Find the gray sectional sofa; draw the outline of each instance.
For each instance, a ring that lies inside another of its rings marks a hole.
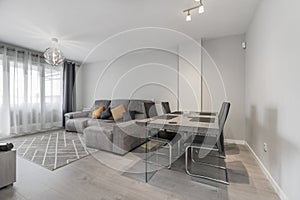
[[[119,100],[96,100],[90,111],[73,112],[65,114],[65,119],[66,123],[65,127],[66,131],[78,132],[84,134],[87,148],[88,147],[94,148],[111,152],[118,154],[123,155],[145,142],[146,129],[135,124],[135,120],[149,118],[157,115],[157,111],[154,102],[149,100],[117,99]],[[111,118],[103,120],[104,119],[92,119],[92,112],[101,106],[114,108],[122,104],[124,105],[126,112],[124,115],[123,120],[116,122]]]

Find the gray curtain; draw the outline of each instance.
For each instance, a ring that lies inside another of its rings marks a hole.
[[[63,126],[65,126],[65,121],[64,114],[67,113],[72,112],[76,110],[76,90],[75,86],[76,86],[75,82],[76,76],[76,67],[75,63],[69,62],[70,61],[66,61],[64,62],[63,71]]]

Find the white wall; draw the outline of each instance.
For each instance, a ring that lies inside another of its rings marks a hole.
[[[232,139],[245,140],[245,91],[245,51],[241,45],[245,39],[244,35],[237,35],[235,36],[231,36],[214,39],[203,40],[202,62],[203,70],[202,68],[203,80],[203,111],[219,111],[223,101],[228,101],[232,103],[225,129],[225,139]]]
[[[201,46],[193,42],[189,44],[177,46],[173,48],[168,48],[168,50],[148,49],[138,50],[127,54],[113,60],[87,63],[82,66],[78,76],[80,77],[83,85],[82,94],[82,106],[86,108],[90,107],[95,99],[149,99],[154,100],[157,104],[157,108],[160,115],[162,112],[160,103],[164,101],[168,101],[172,111],[177,110],[180,103],[180,109],[189,110],[200,110],[201,100]],[[178,56],[179,48],[180,51]]]
[[[117,59],[109,65],[109,62],[99,62],[87,64],[83,66],[82,76],[84,88],[82,95],[83,99],[83,107],[90,107],[95,99],[150,99],[155,100],[158,105],[163,101],[169,101],[171,109],[176,110],[177,106],[177,100],[178,96],[177,93],[178,87],[177,82],[178,58],[176,54],[159,50],[141,50],[136,52],[130,53]]]
[[[140,51],[135,53],[131,53],[119,59],[110,66],[105,72],[101,79],[101,74],[110,62],[96,62],[84,65],[81,69],[81,73],[83,86],[82,93],[82,103],[83,107],[90,107],[95,99],[109,99],[126,98],[155,99],[158,105],[157,107],[161,114],[159,103],[162,101],[169,101],[171,105],[171,110],[177,110],[177,98],[179,97],[180,105],[179,110],[200,110],[202,101],[203,101],[203,111],[219,111],[221,105],[224,100],[230,101],[232,105],[226,127],[224,136],[228,139],[245,139],[245,103],[245,96],[244,92],[245,86],[245,53],[240,44],[245,40],[244,35],[238,35],[214,39],[204,40],[202,54],[200,47],[194,44],[180,44],[178,50],[181,58],[174,54],[156,50],[146,51]],[[198,72],[201,72],[201,53],[202,55],[203,93],[201,98],[201,79]],[[178,78],[177,69],[181,73]],[[138,65],[137,69],[131,70]]]
[[[300,83],[300,48],[300,11],[300,0],[289,0],[285,1],[275,0],[263,0],[260,4],[247,34],[246,38],[248,45],[246,53],[246,113],[247,125],[246,140],[261,160],[288,198],[292,200],[296,200],[300,199],[300,192],[299,188],[300,178],[300,134],[299,129],[300,95],[299,89]],[[264,141],[268,144],[268,151],[264,153],[263,146]]]
[[[179,78],[178,76],[179,109],[177,110],[182,110],[197,111],[201,110],[201,104],[202,100],[201,91],[202,87],[201,86],[201,57],[202,57],[201,53],[202,51],[201,46],[201,42],[195,42],[187,41],[187,42],[180,44],[178,48],[179,60]]]

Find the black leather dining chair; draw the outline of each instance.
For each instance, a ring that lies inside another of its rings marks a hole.
[[[162,107],[164,115],[165,114],[171,113],[171,108],[170,110],[169,102],[161,102]]]
[[[168,155],[161,154],[159,155],[168,156],[169,161],[169,165],[167,166],[170,170],[172,164],[172,160],[173,156],[172,157],[173,151],[173,146],[177,144],[177,156],[179,156],[180,152],[180,143],[181,135],[175,132],[172,132],[164,130],[159,130],[158,132],[149,138],[150,140],[159,142],[164,144],[163,148],[164,147],[167,147],[169,151]],[[163,109],[163,113],[166,114],[172,113],[171,112],[171,108],[170,110],[169,102],[162,102],[161,104]]]
[[[162,147],[163,148],[167,148],[168,150],[168,154],[159,153],[155,153],[157,154],[168,157],[168,164],[167,168],[170,169],[172,165],[173,159],[173,148],[176,144],[177,146],[177,154],[176,158],[178,158],[180,155],[180,142],[181,136],[179,133],[166,131],[167,130],[159,130],[157,134],[155,134],[149,138],[151,141],[155,141],[163,144]]]
[[[228,115],[231,104],[228,102],[223,102],[221,107],[220,112],[218,116],[219,119],[219,123],[221,123],[221,119],[224,118],[224,123],[226,122]],[[224,135],[224,131],[223,128],[221,134],[220,132],[219,140],[221,151],[223,154],[223,156],[225,156],[225,152]]]
[[[213,136],[211,135],[207,136],[203,136],[197,135],[193,136],[188,140],[192,143],[188,143],[186,147],[185,154],[185,163],[186,173],[191,176],[202,178],[224,184],[229,184],[228,179],[227,169],[226,166],[222,166],[204,162],[201,161],[196,163],[212,167],[217,168],[225,171],[225,179],[227,180],[222,180],[214,178],[207,176],[197,174],[193,174],[189,169],[188,165],[189,151],[191,148],[191,158],[192,162],[196,162],[193,158],[194,151],[192,150],[196,149],[200,150],[202,149],[209,153],[203,154],[203,158],[209,156],[210,152],[214,151],[215,152],[223,153],[224,149],[224,145],[223,147],[221,143],[222,143],[220,138],[223,133],[224,128],[228,115],[231,104],[228,102],[224,102],[222,105],[219,115],[219,131],[217,135]],[[223,146],[224,144],[224,139],[223,141]],[[218,157],[221,158],[223,157]]]
[[[219,137],[220,149],[223,154],[224,155],[222,155],[219,157],[225,158],[225,148],[224,139],[224,135],[223,130]],[[230,108],[230,103],[228,102],[223,102],[219,112],[218,114],[218,118],[219,120],[221,119],[223,114],[224,114],[224,111],[228,105]],[[212,115],[216,113],[210,112],[204,112],[208,115]],[[228,114],[227,112],[227,115],[223,116],[225,117],[225,121],[226,121]]]

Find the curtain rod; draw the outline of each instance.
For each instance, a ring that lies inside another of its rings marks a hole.
[[[15,45],[7,43],[0,41],[0,46],[2,45],[6,47],[13,48],[17,50],[26,51],[28,51],[39,55],[43,57],[44,56],[42,56],[43,52],[41,52],[27,48],[22,47]],[[77,67],[80,67],[81,65],[81,63],[73,60],[65,59],[65,61],[75,63]]]
[[[64,60],[64,61],[73,63],[77,66],[75,67],[80,67],[81,65],[81,63],[71,60],[67,59]]]

